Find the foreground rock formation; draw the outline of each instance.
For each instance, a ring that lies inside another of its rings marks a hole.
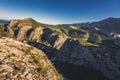
[[[28,45],[27,44],[16,41],[10,38],[7,38],[3,37],[5,38],[0,38],[0,79],[3,80],[9,80],[7,79],[14,80],[63,80],[63,79],[58,73],[46,56],[42,51]]]

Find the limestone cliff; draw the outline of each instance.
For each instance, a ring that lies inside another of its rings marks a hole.
[[[31,40],[38,42],[40,42],[41,38],[40,40],[42,33],[43,35],[43,28],[41,27],[34,29],[33,28],[28,31],[28,35],[27,36],[29,37],[29,41],[30,40],[33,41]],[[32,30],[33,30],[33,31],[32,32]]]
[[[57,33],[59,32],[55,32],[56,28],[55,30],[53,26],[53,28],[51,27],[52,28],[43,25],[37,22],[32,19],[26,19],[22,20],[18,19],[15,19],[11,20],[7,27],[8,31],[9,32],[7,33],[11,35],[7,37],[12,37],[16,39],[16,40],[23,41],[32,42],[36,42],[40,43],[45,44],[48,46],[52,46],[54,48],[59,49],[62,45],[66,39],[63,35],[59,34]]]

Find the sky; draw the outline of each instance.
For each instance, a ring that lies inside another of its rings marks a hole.
[[[73,23],[88,22],[97,21],[110,17],[120,17],[120,0],[0,0],[0,19],[18,19],[16,18],[21,19],[25,18],[30,17],[38,21],[38,22],[50,24],[66,24]]]

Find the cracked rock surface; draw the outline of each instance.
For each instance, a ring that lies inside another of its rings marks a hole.
[[[43,52],[39,50],[24,43],[19,42],[14,40],[10,38],[7,38],[3,37],[5,38],[0,38],[0,79],[3,80],[9,79],[10,80],[62,80],[59,75],[55,68],[53,67],[51,63]]]

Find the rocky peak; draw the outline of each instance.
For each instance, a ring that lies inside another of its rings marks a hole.
[[[14,19],[10,20],[9,26],[13,26],[19,21],[17,19]]]
[[[102,20],[107,22],[119,20],[120,18],[109,17],[109,18]]]
[[[25,18],[22,20],[27,21],[32,21],[30,22],[35,21],[36,22],[33,18],[29,17],[30,18]]]

